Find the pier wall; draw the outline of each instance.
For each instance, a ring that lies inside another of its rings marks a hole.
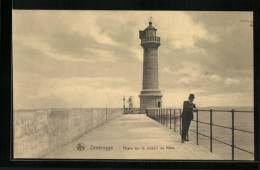
[[[33,110],[18,110],[13,112],[13,133],[14,140],[13,144],[14,150],[14,158],[30,158],[41,157],[69,143],[83,135],[90,130],[99,126],[123,114],[123,108],[88,108],[86,109],[55,109]]]

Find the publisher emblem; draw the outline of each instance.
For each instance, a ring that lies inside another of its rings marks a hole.
[[[85,144],[83,143],[79,143],[77,144],[77,148],[79,151],[83,151],[85,148]]]

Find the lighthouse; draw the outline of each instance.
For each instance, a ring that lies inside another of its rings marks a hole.
[[[152,26],[152,22],[150,19],[149,26],[144,30],[140,30],[139,33],[139,37],[141,41],[141,45],[143,49],[143,77],[142,90],[139,96],[140,98],[140,113],[145,113],[145,109],[147,108],[151,108],[162,107],[162,95],[160,90],[159,90],[158,69],[158,48],[160,45],[160,37],[156,36],[156,33],[157,29],[156,29]]]

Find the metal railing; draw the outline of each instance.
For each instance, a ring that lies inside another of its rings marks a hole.
[[[166,126],[167,127],[169,126],[170,129],[173,129],[174,132],[179,132],[180,135],[181,133],[181,127],[182,129],[181,120],[181,109],[163,108],[150,108],[146,109],[146,115],[160,123]]]
[[[209,138],[210,152],[212,152],[213,148],[212,144],[214,140],[223,144],[227,145],[231,147],[232,155],[232,160],[234,160],[235,150],[236,149],[254,155],[254,152],[252,152],[242,148],[235,145],[235,131],[238,131],[251,134],[254,134],[254,132],[247,130],[236,128],[235,127],[234,119],[235,113],[235,112],[246,113],[254,113],[254,111],[235,111],[234,109],[230,110],[216,110],[211,109],[207,110],[198,110],[194,111],[196,114],[196,120],[191,120],[195,122],[196,122],[196,129],[195,131],[190,129],[189,131],[194,132],[196,135],[196,144],[199,145],[199,135]],[[173,125],[174,132],[177,132],[175,127],[179,126],[179,134],[181,134],[181,127],[182,129],[181,121],[182,123],[181,116],[181,109],[171,108],[150,108],[146,109],[146,115],[151,118],[162,124],[171,129]],[[231,127],[221,125],[213,123],[213,121],[212,116],[213,112],[222,112],[231,113]],[[231,144],[225,142],[220,139],[213,137],[213,128],[214,126],[226,129],[230,129],[231,131]],[[210,134],[209,136],[205,134],[199,132],[199,123],[209,125]],[[200,121],[199,118],[199,112],[209,112],[209,122]]]

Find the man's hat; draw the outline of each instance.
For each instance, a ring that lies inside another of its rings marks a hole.
[[[194,94],[190,94],[189,97],[190,98],[195,98]]]

